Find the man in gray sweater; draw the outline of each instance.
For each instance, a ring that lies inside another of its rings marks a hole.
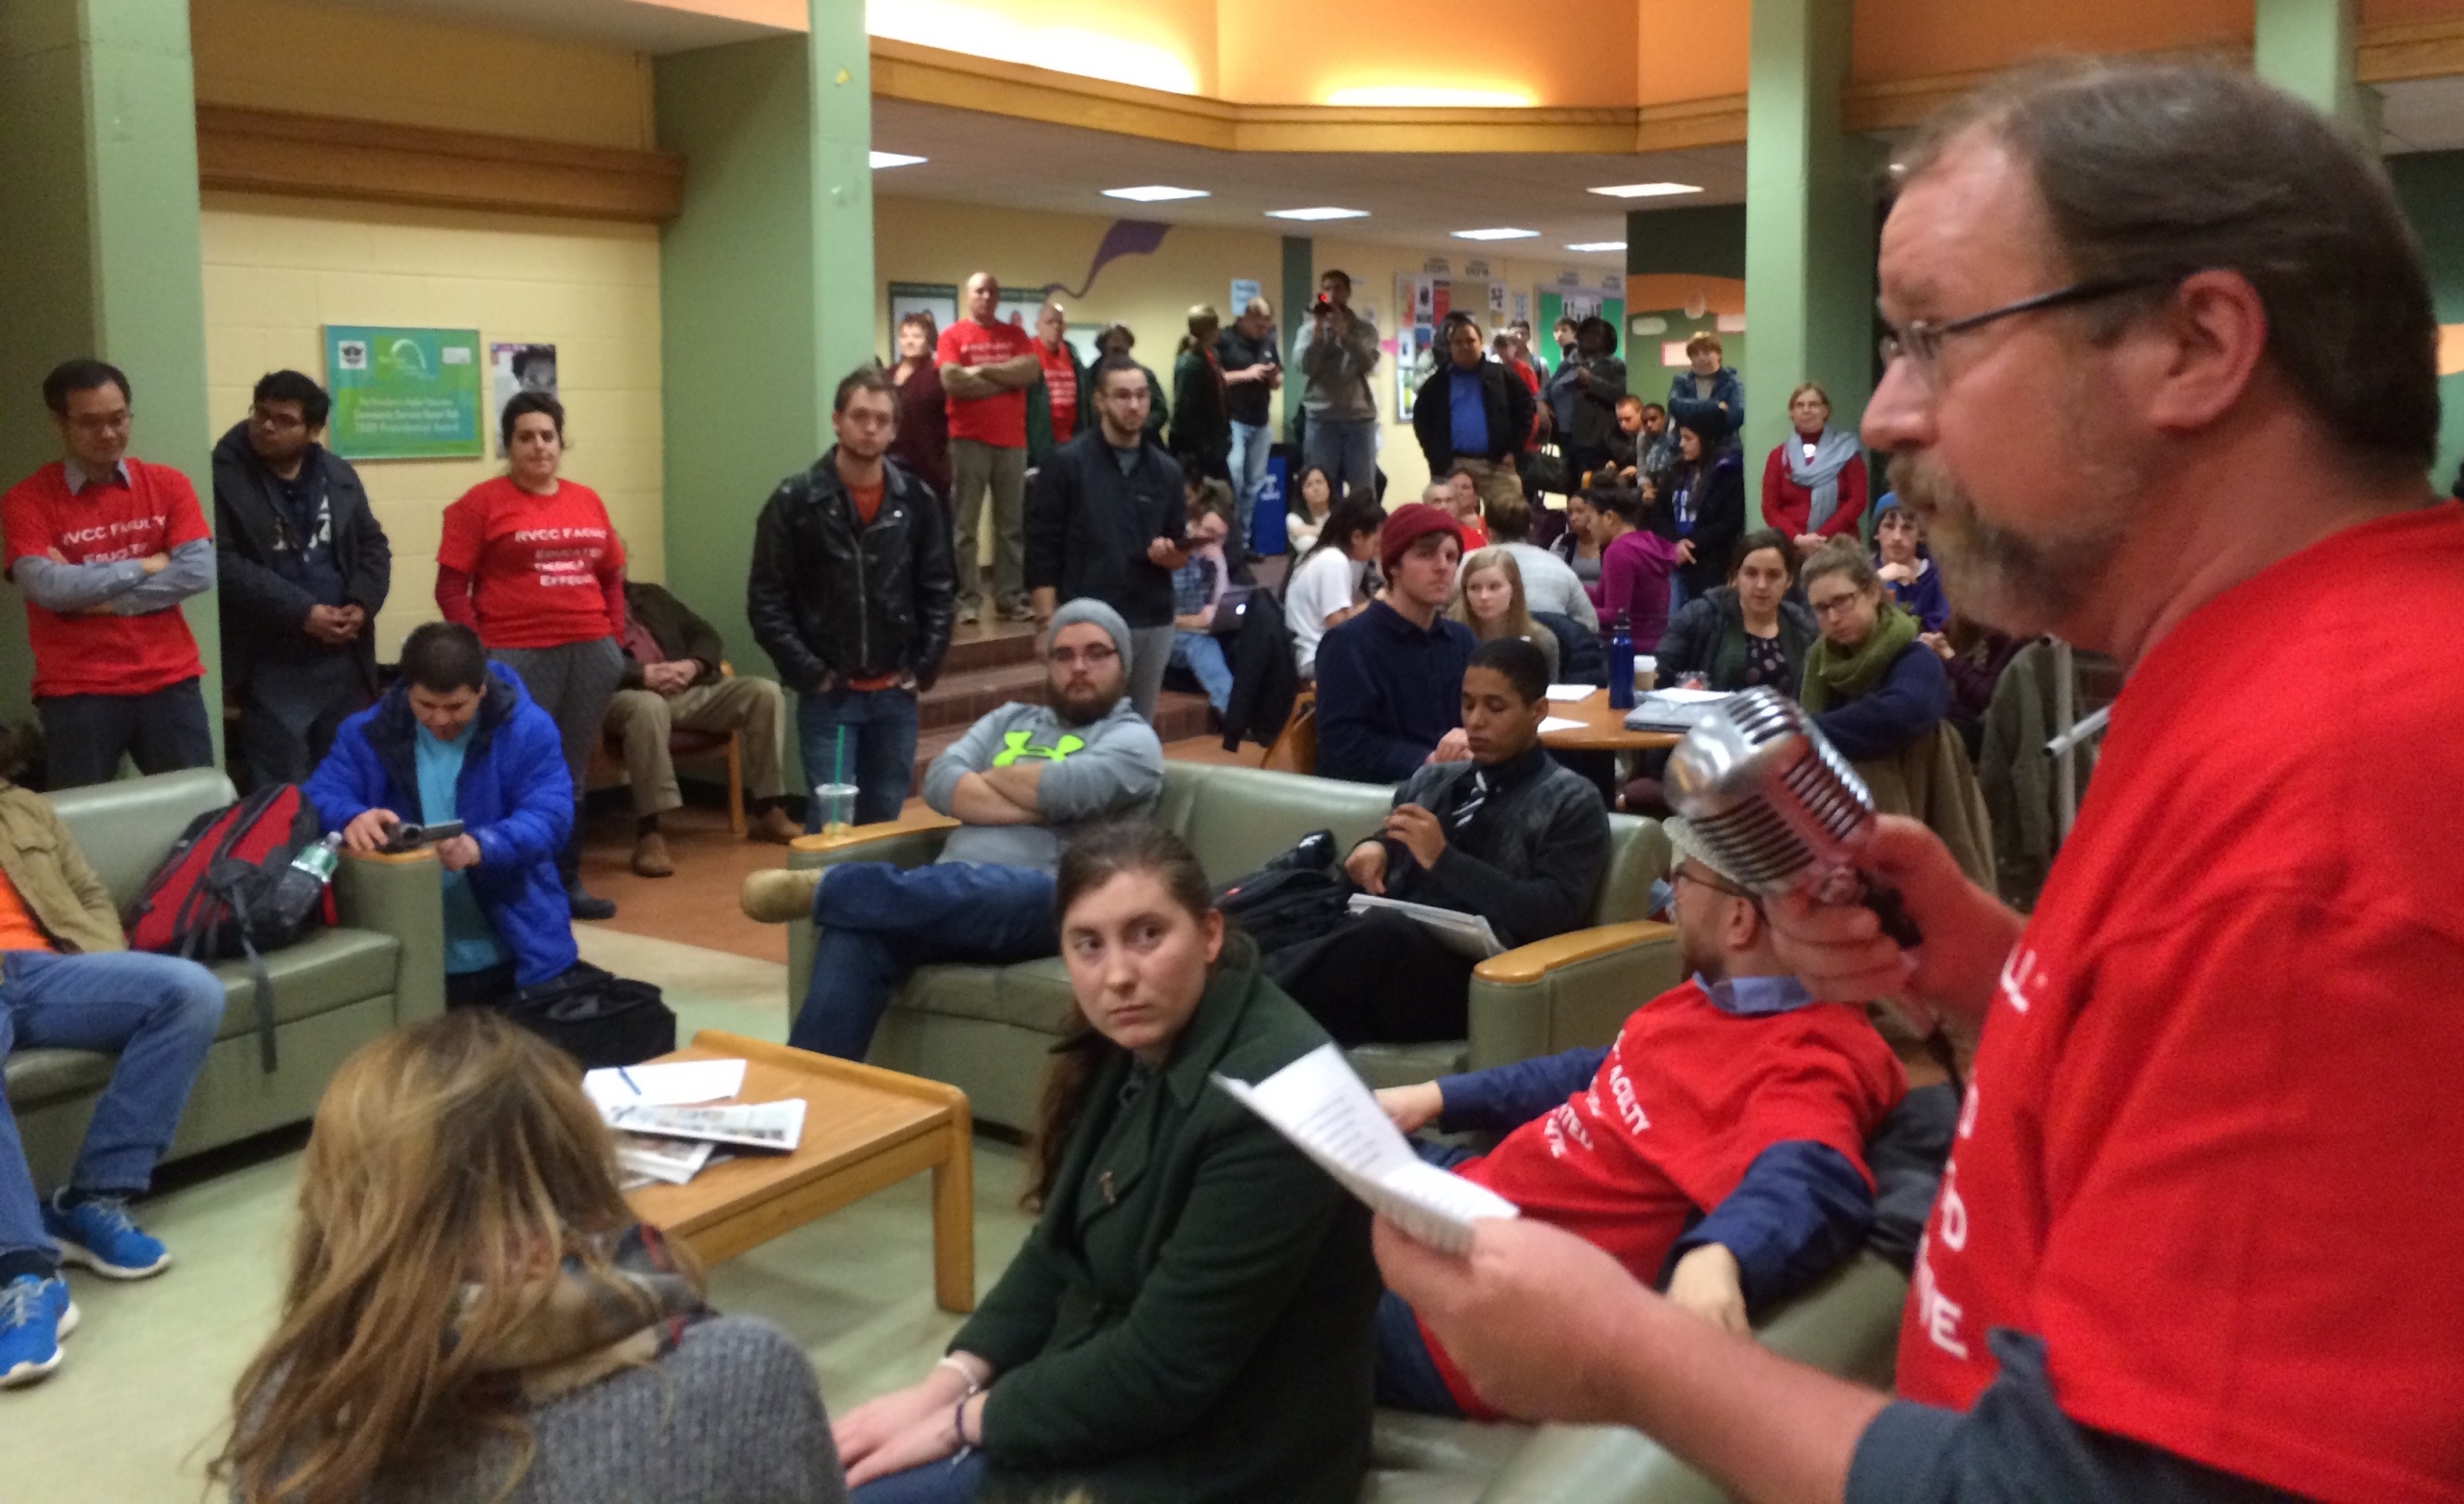
[[[1374,491],[1378,413],[1370,376],[1380,360],[1378,332],[1372,320],[1350,308],[1351,281],[1343,270],[1331,269],[1322,275],[1320,295],[1310,308],[1310,324],[1297,338],[1294,362],[1306,377],[1301,403],[1305,412],[1304,465],[1324,469],[1338,499],[1354,490]]]
[[[1048,644],[1046,703],[1006,703],[979,720],[928,772],[923,797],[934,810],[962,820],[934,864],[912,870],[876,861],[755,873],[745,882],[740,903],[749,917],[777,924],[810,916],[818,939],[810,981],[790,1034],[790,1045],[846,1058],[862,1059],[881,1012],[911,968],[940,959],[1005,964],[1058,954],[1053,879],[1064,845],[1085,823],[1150,814],[1162,789],[1163,752],[1155,731],[1124,700],[1131,633],[1117,613],[1100,601],[1077,599],[1054,613]]]

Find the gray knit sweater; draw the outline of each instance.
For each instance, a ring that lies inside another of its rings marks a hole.
[[[717,1317],[688,1327],[676,1350],[648,1368],[622,1372],[564,1395],[529,1415],[537,1444],[531,1464],[506,1504],[845,1504],[847,1496],[814,1374],[805,1354],[783,1331],[756,1318]],[[387,1480],[370,1492],[368,1504],[440,1504],[491,1500],[514,1456],[511,1442],[491,1437],[469,1454],[419,1479]]]

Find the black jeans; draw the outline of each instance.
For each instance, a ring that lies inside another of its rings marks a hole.
[[[260,658],[243,694],[233,759],[246,775],[244,787],[250,791],[282,783],[304,781],[330,750],[341,722],[369,705],[371,699],[355,654],[347,648],[300,658]]]
[[[501,1008],[511,998],[516,989],[516,962],[506,961],[475,971],[447,974],[445,980],[446,1002],[449,1009],[472,1007],[493,1007]]]
[[[199,679],[191,678],[144,695],[72,695],[42,698],[36,702],[44,737],[49,788],[55,790],[103,783],[116,778],[122,754],[131,755],[141,773],[148,775],[214,765],[213,744]]]
[[[1393,910],[1373,910],[1348,918],[1327,935],[1275,952],[1265,960],[1266,971],[1341,1044],[1409,1043],[1461,1039],[1468,1032],[1468,991],[1474,961],[1440,945],[1422,926]]]

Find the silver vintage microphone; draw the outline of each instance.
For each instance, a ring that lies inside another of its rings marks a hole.
[[[1915,949],[1923,939],[1893,890],[1874,885],[1855,865],[1874,828],[1876,812],[1869,788],[1799,706],[1769,688],[1754,688],[1714,705],[1670,754],[1663,782],[1671,804],[1732,878],[1758,893],[1804,891],[1825,904],[1861,904],[1874,911],[1885,932],[1905,949]],[[1947,1036],[1931,1009],[1904,999],[1891,1001],[1927,1036],[1927,1046],[1956,1083],[1960,1080]]]

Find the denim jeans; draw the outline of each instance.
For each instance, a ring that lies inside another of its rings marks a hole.
[[[1186,668],[1196,676],[1209,701],[1219,717],[1225,713],[1233,684],[1233,676],[1219,640],[1207,632],[1176,631],[1170,660],[1173,665]]]
[[[1329,419],[1311,413],[1304,431],[1304,465],[1324,469],[1338,499],[1353,487],[1373,492],[1375,484],[1377,421],[1373,419]]]
[[[894,687],[872,691],[842,689],[800,696],[797,710],[798,734],[808,786],[829,782],[839,758],[840,737],[844,738],[844,768],[859,787],[853,818],[855,825],[896,820],[910,792],[918,735],[917,699],[912,692]],[[807,832],[820,830],[824,812],[817,799],[808,803]]]
[[[1410,1305],[1390,1289],[1382,1293],[1374,1317],[1374,1395],[1378,1406],[1458,1419],[1463,1413],[1443,1380]]]
[[[1257,494],[1267,479],[1272,434],[1270,425],[1245,423],[1237,421],[1231,421],[1231,444],[1228,466],[1236,500],[1237,525],[1232,536],[1240,540],[1243,553],[1254,551],[1253,520]],[[1285,547],[1278,533],[1277,552]]]
[[[1056,955],[1059,947],[1052,875],[1035,868],[947,861],[910,870],[877,862],[833,866],[813,894],[816,950],[808,988],[790,1031],[790,1046],[860,1061],[889,998],[914,966],[937,960],[1003,964]]]
[[[881,1477],[855,1490],[849,1496],[850,1504],[966,1504],[975,1497],[986,1467],[982,1452],[972,1452],[960,1460],[943,1459]]]
[[[194,962],[165,956],[128,952],[67,956],[22,950],[0,956],[0,1059],[18,1047],[116,1052],[118,1058],[88,1128],[70,1181],[76,1189],[130,1197],[147,1189],[153,1168],[172,1138],[195,1076],[219,1026],[226,1001],[222,984]],[[0,1099],[0,1252],[51,1249],[13,1116]]]

